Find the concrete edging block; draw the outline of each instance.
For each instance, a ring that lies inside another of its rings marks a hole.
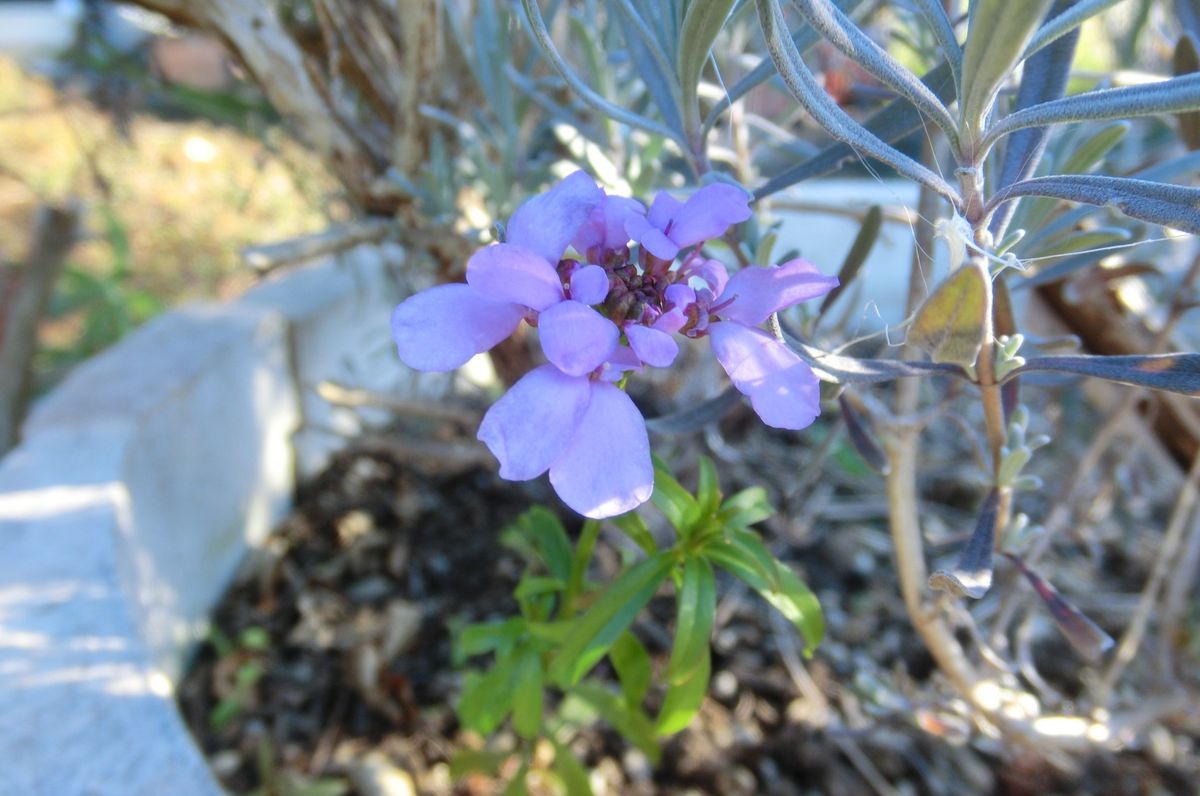
[[[0,697],[5,719],[0,725],[0,794],[220,794],[219,789],[175,708],[172,686],[206,627],[207,616],[249,548],[260,542],[289,506],[296,473],[310,473],[346,440],[338,431],[357,430],[361,416],[324,405],[312,388],[325,378],[380,390],[444,390],[449,378],[421,379],[399,366],[389,345],[388,315],[405,283],[395,278],[402,251],[369,245],[280,275],[228,305],[197,305],[167,312],[81,367],[36,406],[21,445],[0,462]]]

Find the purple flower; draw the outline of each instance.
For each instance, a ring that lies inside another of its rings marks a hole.
[[[678,330],[691,336],[710,336],[714,353],[736,388],[750,399],[753,409],[766,424],[776,428],[801,429],[811,424],[820,413],[818,380],[806,363],[786,345],[757,327],[773,314],[803,301],[825,295],[838,284],[838,278],[822,275],[811,262],[798,258],[776,266],[743,268],[727,278],[723,266],[717,262],[699,263],[688,272],[703,281],[706,286],[697,291],[687,288],[675,293],[679,304],[663,317],[663,326],[679,325]]]
[[[466,284],[442,285],[412,296],[397,307],[391,320],[400,358],[420,370],[451,370],[511,335],[523,320],[536,327],[547,362],[520,379],[486,414],[477,434],[499,461],[501,477],[524,481],[548,472],[551,484],[567,506],[597,520],[630,511],[651,497],[654,476],[645,421],[629,396],[617,384],[631,371],[671,365],[680,351],[674,335],[711,338],[714,352],[735,385],[769,426],[797,429],[809,425],[820,411],[816,376],[794,352],[758,328],[772,313],[827,292],[838,283],[802,259],[769,268],[748,267],[730,276],[721,263],[703,258],[702,244],[750,216],[747,194],[725,183],[709,185],[681,202],[661,192],[647,212],[636,200],[606,195],[581,171],[522,205],[509,221],[507,241],[478,250],[467,262]],[[694,246],[681,264],[673,263],[679,251]],[[564,258],[570,244],[583,259]]]
[[[568,293],[557,265],[572,239],[605,197],[587,174],[577,171],[547,192],[525,202],[509,220],[506,242],[480,249],[467,261],[467,284],[441,285],[417,294],[402,302],[392,314],[392,330],[401,360],[417,370],[443,371],[458,368],[476,354],[487,351],[514,332],[522,319],[540,319],[543,327],[541,336],[547,357],[568,372],[587,372],[599,365],[616,344],[620,332],[615,325],[587,305],[604,300],[602,293],[597,300],[597,285],[608,280],[599,266],[580,267],[571,274]],[[579,347],[572,342],[581,329],[588,335]]]
[[[748,219],[751,214],[746,193],[738,187],[722,183],[713,183],[698,190],[683,203],[665,192],[659,192],[646,215],[632,214],[625,219],[625,229],[631,239],[638,241],[652,256],[665,261],[673,260],[681,249],[723,235],[730,226]]]
[[[653,490],[654,475],[645,421],[629,396],[601,374],[590,376],[570,376],[547,364],[528,373],[487,411],[477,435],[500,461],[500,476],[512,480],[528,480],[549,471],[550,481],[560,498],[572,509],[587,517],[600,519],[624,513],[648,500]]]

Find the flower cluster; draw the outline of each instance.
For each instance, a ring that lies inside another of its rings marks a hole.
[[[788,347],[758,328],[771,314],[828,292],[838,283],[801,258],[771,267],[746,267],[730,276],[722,263],[703,257],[702,244],[752,215],[744,191],[718,182],[700,189],[684,202],[660,192],[648,210],[633,199],[607,195],[584,173],[578,171],[520,207],[509,221],[506,240],[477,251],[467,263],[466,284],[441,285],[414,295],[396,307],[391,324],[401,360],[415,369],[450,371],[511,335],[523,321],[536,328],[547,363],[524,376],[486,413],[477,435],[499,460],[501,477],[525,481],[548,471],[552,486],[567,505],[587,517],[602,518],[626,512],[650,498],[654,479],[645,420],[620,385],[628,373],[672,364],[679,351],[675,336],[708,337],[719,362],[765,423],[777,428],[800,429],[812,423],[820,411],[817,379],[805,363]]]

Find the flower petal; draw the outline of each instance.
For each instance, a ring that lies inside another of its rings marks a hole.
[[[678,344],[669,333],[653,328],[636,324],[630,324],[625,327],[625,333],[633,350],[642,362],[655,367],[667,367],[674,361],[679,352]]]
[[[653,490],[654,474],[645,422],[632,400],[619,388],[603,382],[593,382],[591,398],[574,437],[565,451],[550,467],[550,481],[560,498],[572,509],[589,518],[602,519],[629,511],[648,500]]]
[[[466,278],[469,285],[484,296],[525,306],[539,311],[562,300],[563,296],[560,278],[551,263],[532,250],[512,244],[504,243],[486,247],[474,253],[467,263]]]
[[[577,171],[562,180],[551,189],[526,201],[511,217],[507,226],[507,242],[532,250],[552,265],[556,264],[576,234],[605,196],[593,179],[583,171]]]
[[[500,463],[500,476],[510,480],[526,480],[536,477],[546,471],[570,443],[585,412],[591,396],[591,388],[587,379],[567,376],[548,364],[530,371],[490,408],[483,418],[477,436],[490,450]]]
[[[392,315],[391,324],[400,359],[411,368],[433,372],[451,370],[465,364],[472,356],[488,350],[513,333],[522,319],[523,308],[515,304],[489,300],[466,284],[448,284],[434,287],[411,296],[396,307]]]
[[[749,195],[740,188],[724,183],[713,183],[698,190],[673,214],[671,227],[666,234],[681,248],[723,235],[732,224],[739,223],[750,218]]]
[[[638,242],[649,252],[656,257],[668,261],[674,259],[679,250],[679,246],[666,236],[661,229],[653,225],[644,217],[637,215],[627,217],[625,224],[626,231],[630,238]]]
[[[579,252],[586,253],[594,249],[605,251],[619,250],[629,242],[630,237],[626,230],[626,220],[633,216],[644,217],[646,211],[641,203],[631,198],[618,196],[606,195],[599,206],[594,209],[586,222],[575,235],[572,244]]]
[[[659,191],[651,205],[647,214],[647,220],[653,226],[661,230],[665,230],[668,224],[683,205],[681,201],[664,191]]]
[[[618,382],[629,372],[643,370],[643,363],[629,346],[618,345],[601,368],[599,378],[612,384]]]
[[[687,273],[688,278],[697,278],[703,281],[713,296],[720,296],[729,280],[729,274],[725,264],[715,260],[703,259],[695,262],[688,268]]]
[[[593,309],[577,301],[567,300],[553,306],[540,314],[538,324],[541,346],[548,360],[568,375],[577,376],[585,375],[601,365],[615,349],[619,339],[619,330],[614,323]]]
[[[570,277],[570,298],[586,305],[596,305],[602,303],[607,296],[610,286],[608,274],[600,265],[587,265],[577,269]]]
[[[753,326],[759,325],[772,314],[804,301],[824,295],[838,285],[838,278],[821,274],[812,262],[798,258],[779,265],[769,267],[749,266],[734,273],[717,301],[719,303],[732,299],[732,303],[717,313],[725,319]]]
[[[738,390],[750,398],[752,406],[763,422],[772,427],[788,429],[802,429],[811,424],[820,413],[818,380],[807,364],[783,344],[763,331],[732,322],[721,322],[710,325],[709,333],[715,355]]]

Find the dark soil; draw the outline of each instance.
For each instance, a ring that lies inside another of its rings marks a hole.
[[[485,740],[460,731],[452,709],[463,675],[450,664],[450,631],[459,623],[510,616],[521,559],[498,543],[499,529],[534,502],[554,503],[544,484],[511,484],[482,469],[430,475],[379,445],[366,452],[344,454],[299,495],[297,507],[229,592],[216,614],[217,638],[200,652],[179,697],[190,726],[230,792],[399,794],[410,791],[381,789],[381,771],[428,794],[499,794],[504,782],[476,774],[452,783],[447,764],[456,750],[484,748]],[[822,599],[830,631],[814,659],[801,662],[798,640],[758,599],[733,584],[723,583],[709,699],[692,727],[666,742],[657,767],[602,725],[584,731],[570,742],[601,794],[740,794],[985,793],[1194,794],[1200,775],[1194,736],[1161,724],[1131,739],[1120,753],[1096,746],[1063,771],[1028,753],[1009,752],[974,728],[911,629],[898,594],[877,477],[867,474],[839,439],[818,443],[833,427],[827,419],[810,435],[767,435],[740,423],[736,416],[721,425],[726,438],[756,455],[722,465],[727,478],[767,485],[783,513],[762,529],[778,555],[794,564]],[[960,472],[933,462],[927,489],[931,528],[948,529],[933,555],[954,554],[980,493]],[[1054,632],[1038,635],[1032,649],[1042,677],[1068,695],[1077,692],[1083,666]],[[665,661],[673,603],[661,595],[635,629],[652,653]],[[597,549],[598,578],[615,569],[614,536]],[[513,740],[503,732],[492,748]]]

